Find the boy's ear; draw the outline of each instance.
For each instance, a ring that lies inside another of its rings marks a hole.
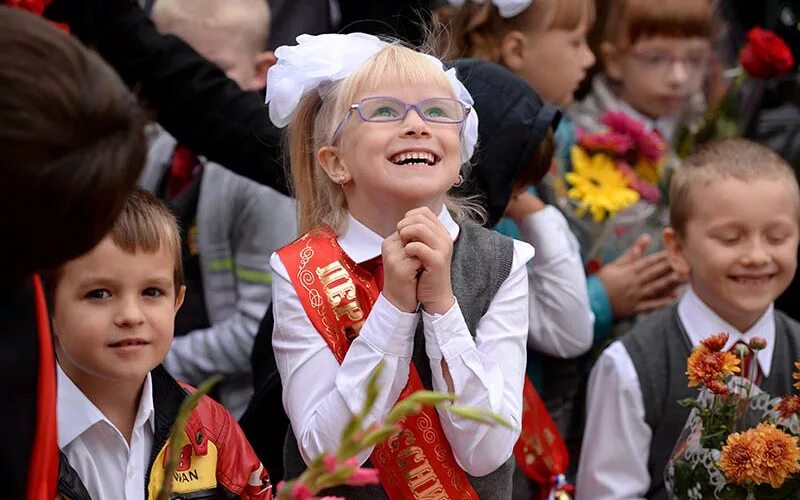
[[[605,40],[600,46],[600,53],[603,66],[605,72],[611,79],[618,82],[622,80],[623,76],[621,60],[621,52],[615,45]]]
[[[347,182],[351,179],[350,173],[348,168],[342,157],[341,149],[336,146],[324,146],[317,151],[317,159],[322,168],[333,182],[339,184],[343,184]]]
[[[176,295],[175,302],[175,313],[179,310],[183,303],[185,298],[186,286],[182,285],[178,291]]]
[[[512,30],[503,36],[500,46],[501,54],[501,59],[505,66],[513,72],[517,73],[523,69],[525,64],[525,52],[528,47],[528,40],[523,32],[516,30]]]
[[[667,254],[668,260],[674,272],[678,274],[679,278],[688,281],[691,271],[691,267],[685,255],[684,238],[673,227],[668,227],[663,230],[663,240]]]
[[[257,54],[254,64],[255,75],[250,88],[261,89],[265,87],[267,78],[267,72],[273,65],[277,63],[277,59],[272,51],[265,51]]]

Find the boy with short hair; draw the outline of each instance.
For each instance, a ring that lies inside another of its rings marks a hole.
[[[788,286],[796,270],[798,242],[800,238],[800,194],[794,173],[784,160],[767,148],[740,138],[711,143],[689,158],[675,171],[670,188],[670,226],[664,230],[664,240],[672,267],[689,280],[690,287],[675,306],[655,313],[638,324],[628,335],[612,344],[601,356],[591,373],[587,400],[588,412],[577,483],[578,497],[596,500],[630,498],[667,499],[663,478],[666,465],[690,412],[676,401],[697,395],[696,389],[687,387],[686,364],[691,349],[706,337],[722,331],[731,334],[725,350],[758,335],[767,339],[767,348],[757,353],[757,380],[761,388],[775,395],[792,392],[792,362],[800,357],[800,325],[772,307],[774,299]]]
[[[61,457],[59,492],[71,500],[108,499],[155,499],[165,476],[168,446],[182,446],[173,485],[174,493],[192,495],[207,493],[214,498],[271,499],[271,486],[267,474],[232,416],[219,404],[204,396],[188,418],[183,443],[168,443],[169,434],[180,405],[192,389],[178,384],[160,365],[171,345],[175,315],[182,303],[185,291],[182,280],[180,234],[174,217],[163,204],[147,192],[135,190],[108,235],[91,251],[57,268],[46,280],[52,299],[52,320],[58,363],[58,389],[57,400],[58,438]]]
[[[241,417],[253,393],[250,357],[259,323],[271,300],[269,255],[297,237],[296,212],[293,200],[269,188],[257,184],[197,155],[163,131],[152,141],[140,184],[166,202],[178,216],[184,238],[183,262],[188,286],[185,303],[176,318],[175,339],[163,365],[177,378],[195,385],[215,372],[224,376],[215,395],[236,418]],[[160,31],[179,36],[222,69],[245,90],[258,90],[264,87],[267,69],[275,60],[272,53],[265,51],[269,21],[269,11],[265,0],[157,0],[153,12],[153,19]]]

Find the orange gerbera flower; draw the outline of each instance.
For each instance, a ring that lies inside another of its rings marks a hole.
[[[796,395],[789,396],[784,396],[779,403],[775,406],[775,410],[779,412],[782,418],[786,419],[799,412],[800,412],[800,396]]]
[[[694,349],[688,360],[686,374],[689,379],[689,386],[692,387],[701,384],[709,387],[713,381],[721,381],[725,376],[740,372],[739,366],[740,361],[734,353],[714,351],[702,344]]]
[[[773,424],[762,423],[755,429],[763,443],[763,451],[761,455],[759,470],[760,476],[757,484],[769,483],[774,488],[780,488],[786,478],[795,473],[800,472],[800,448],[798,448],[798,438],[790,435],[779,429]]]
[[[759,474],[760,460],[759,456],[763,449],[763,444],[755,430],[751,429],[741,433],[733,433],[729,435],[726,443],[722,449],[718,465],[727,479],[731,483],[739,485],[749,480],[754,480]]]

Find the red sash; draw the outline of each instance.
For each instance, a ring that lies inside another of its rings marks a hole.
[[[339,246],[336,236],[332,231],[322,229],[307,234],[277,252],[287,271],[308,317],[328,345],[339,363],[343,361],[351,342],[358,334],[380,292],[372,275],[352,261]],[[378,471],[382,485],[390,499],[410,498],[431,499],[478,499],[463,470],[457,465],[434,408],[426,407],[420,412],[401,421],[403,429],[397,437],[376,446],[370,459]],[[539,484],[544,498],[549,493],[553,478],[566,470],[568,463],[566,446],[534,387],[526,377],[523,398],[522,433],[514,449],[516,461],[524,473]],[[415,391],[425,389],[412,362],[408,383],[399,396],[398,402]]]
[[[287,270],[300,300],[311,322],[325,340],[338,361],[342,362],[352,341],[357,335],[380,292],[372,275],[355,264],[340,248],[335,235],[329,231],[318,231],[306,235],[277,252]],[[463,470],[457,465],[434,408],[425,406],[421,412],[407,417],[401,422],[402,430],[398,436],[376,446],[370,458],[378,473],[383,487],[390,499],[423,499],[440,500],[451,499],[478,500],[478,496],[470,484]],[[399,400],[424,387],[412,362],[408,383],[399,396]]]

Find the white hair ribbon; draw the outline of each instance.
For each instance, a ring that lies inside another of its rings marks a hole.
[[[502,18],[510,18],[516,16],[524,11],[532,4],[533,0],[491,0],[491,3],[497,7]],[[459,8],[468,0],[448,0],[453,7]],[[485,0],[470,0],[478,4],[483,4]]]
[[[275,52],[277,63],[268,70],[266,100],[269,105],[269,114],[271,122],[279,127],[284,127],[292,121],[297,106],[303,95],[311,91],[323,92],[331,83],[344,79],[353,73],[370,58],[386,47],[387,43],[372,35],[361,33],[345,34],[299,35],[295,46],[280,46]],[[478,135],[478,118],[475,110],[471,109],[463,126],[462,154],[465,162],[470,159],[473,154]],[[471,108],[474,102],[468,91],[458,79],[454,68],[445,71],[443,63],[435,57],[427,56],[443,70],[458,100]]]

